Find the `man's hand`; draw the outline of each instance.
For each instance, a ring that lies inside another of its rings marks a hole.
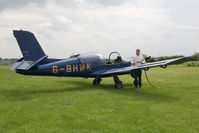
[[[146,62],[142,61],[138,61],[135,63],[139,63],[144,64]]]
[[[143,64],[146,62],[142,61],[139,63]]]

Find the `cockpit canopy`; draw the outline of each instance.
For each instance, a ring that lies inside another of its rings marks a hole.
[[[99,53],[87,53],[85,54],[81,54],[78,56],[77,57],[80,61],[82,64],[92,63],[90,64],[94,67],[96,67],[101,65],[105,65],[106,63],[104,56]]]

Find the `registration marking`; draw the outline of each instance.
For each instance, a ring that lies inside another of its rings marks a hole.
[[[65,70],[65,68],[60,68],[60,70]]]
[[[64,71],[68,73],[73,72],[78,72],[91,71],[91,64],[89,63],[85,64],[70,64],[66,65],[63,69],[63,67],[59,68],[58,66],[52,66],[52,73],[56,74],[60,72],[58,71],[62,71],[63,72]]]

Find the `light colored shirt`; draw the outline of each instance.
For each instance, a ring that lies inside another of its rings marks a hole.
[[[135,64],[136,65],[140,65],[142,61],[144,64],[145,62],[145,57],[144,59],[143,55],[140,54],[139,56],[137,55],[133,57],[132,56],[132,60]]]

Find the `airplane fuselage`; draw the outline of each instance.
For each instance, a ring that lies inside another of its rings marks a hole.
[[[46,64],[40,64],[28,71],[20,70],[16,70],[17,73],[27,75],[34,75],[53,76],[62,76],[81,77],[96,77],[96,75],[92,75],[95,71],[99,71],[100,70],[103,72],[113,68],[117,68],[129,66],[130,65],[126,63],[120,64],[101,64],[99,60],[94,60],[90,62],[88,62],[82,63],[79,58],[75,57],[74,58],[66,59]]]

